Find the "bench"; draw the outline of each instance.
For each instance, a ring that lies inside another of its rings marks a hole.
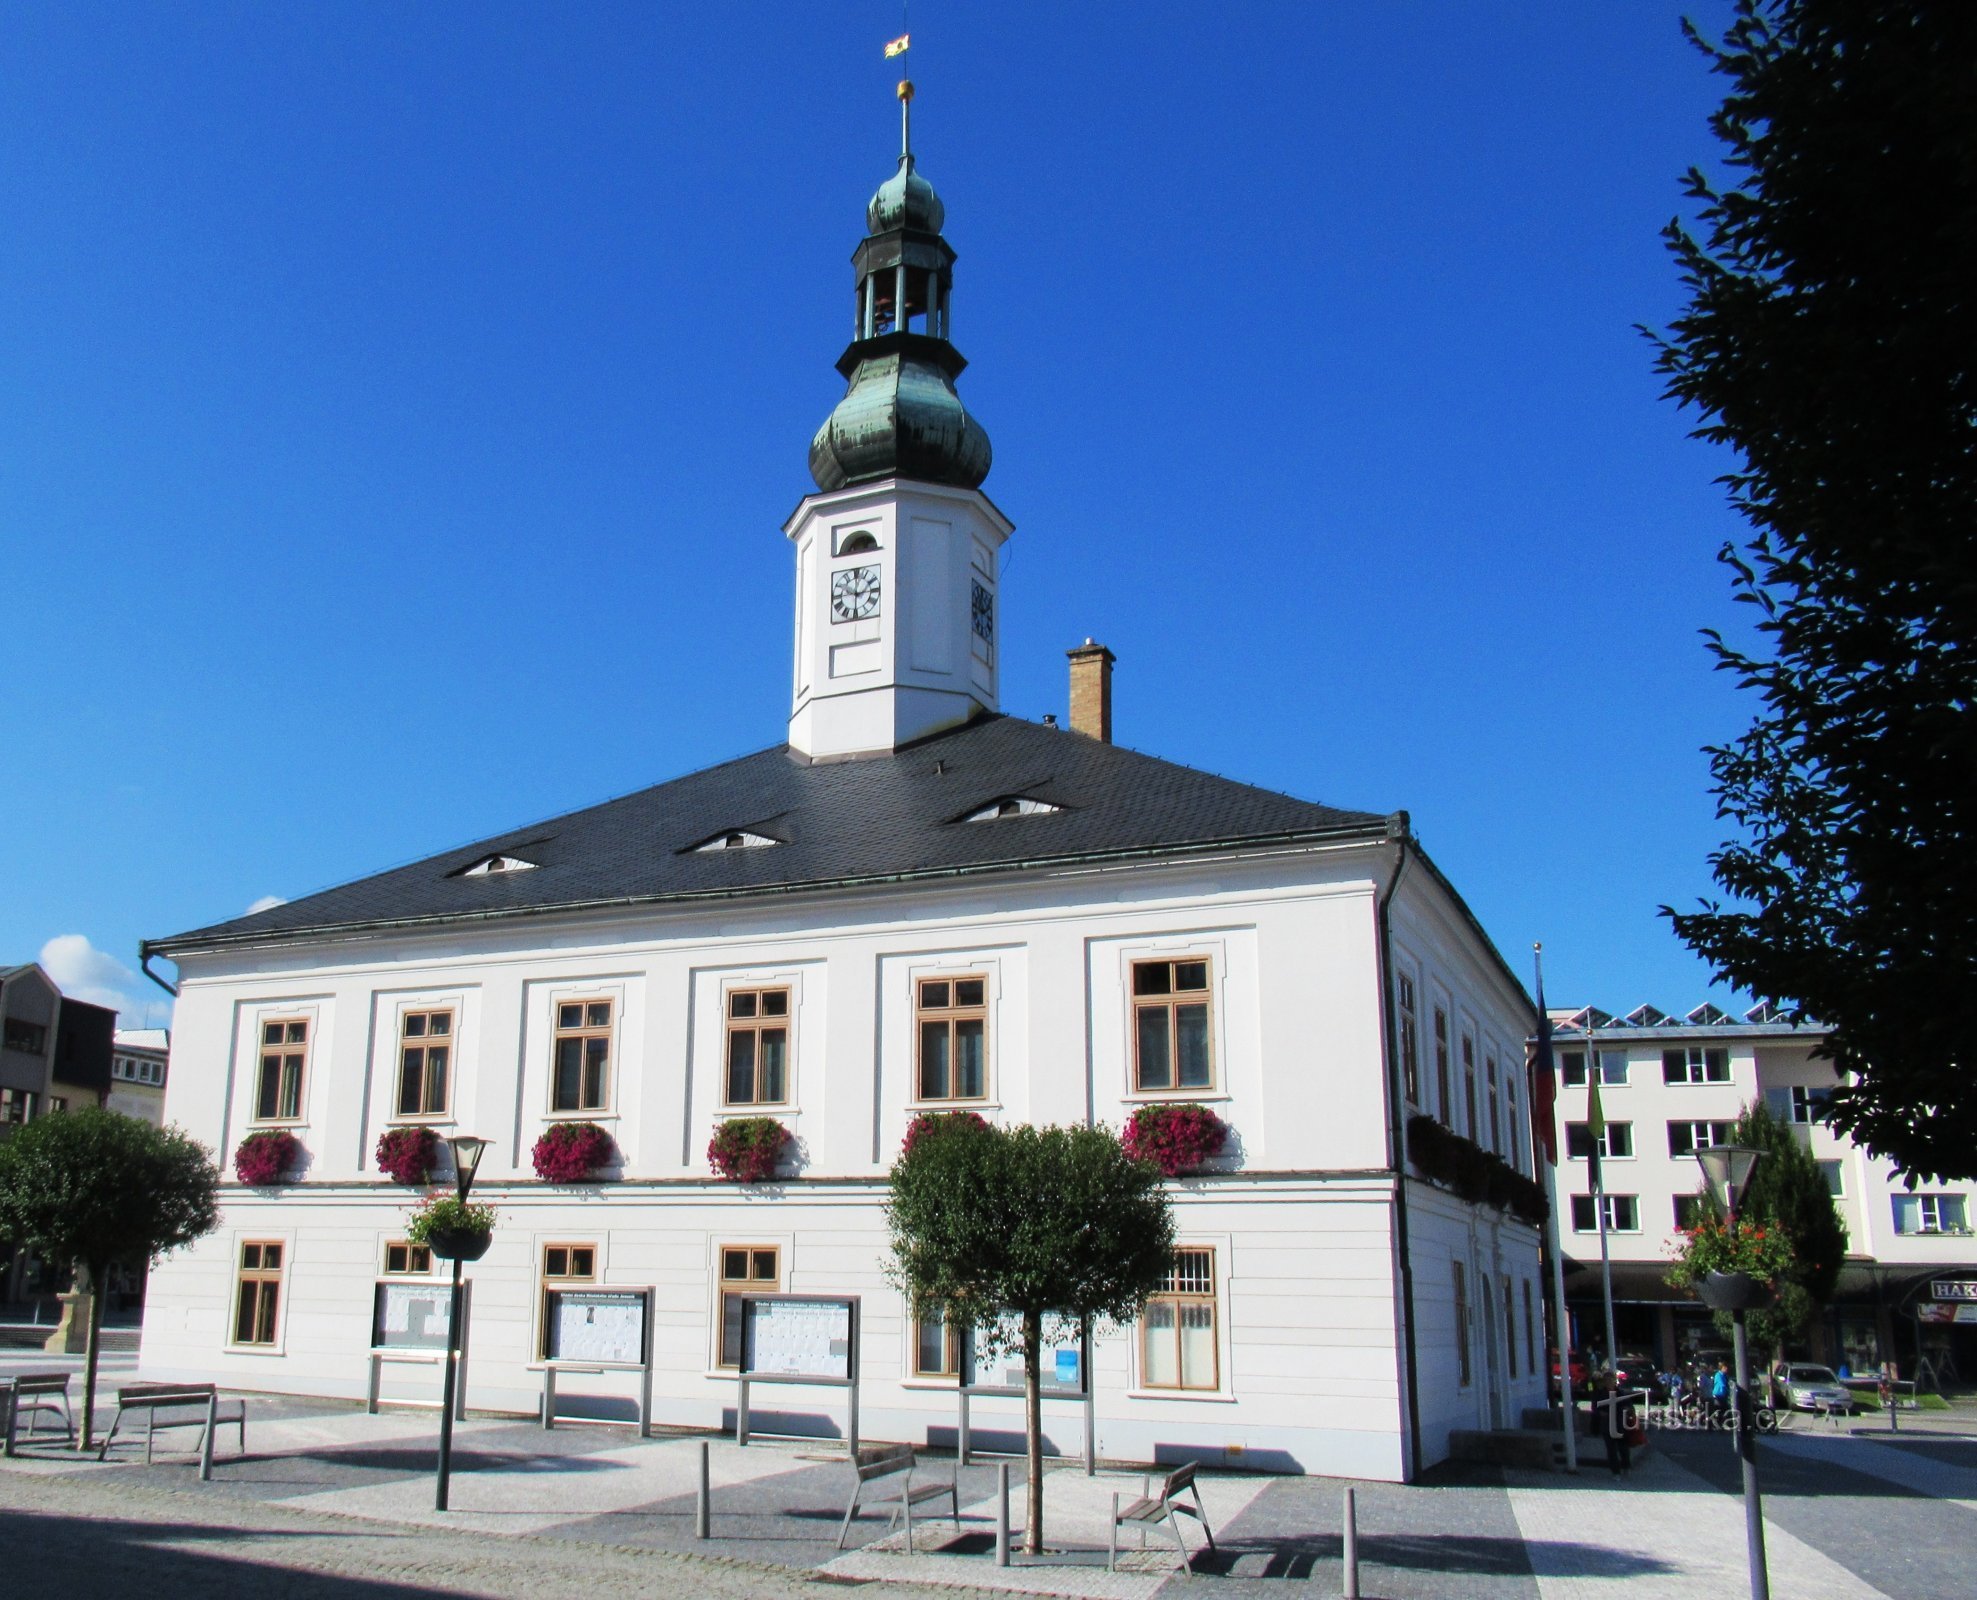
[[[1191,1559],[1176,1520],[1177,1514],[1192,1517],[1201,1524],[1210,1551],[1216,1548],[1195,1478],[1199,1464],[1191,1461],[1169,1472],[1157,1494],[1150,1488],[1150,1480],[1143,1480],[1143,1495],[1121,1510],[1117,1493],[1112,1496],[1111,1526],[1108,1531],[1108,1571],[1116,1570],[1118,1529],[1129,1524],[1138,1527],[1143,1548],[1147,1526],[1164,1523],[1175,1538],[1182,1572],[1191,1570]],[[1183,1492],[1192,1493],[1195,1502],[1191,1506],[1178,1499]]]
[[[97,1455],[103,1461],[128,1413],[141,1413],[145,1421],[145,1464],[152,1462],[155,1433],[163,1428],[196,1427],[202,1429],[201,1450],[209,1443],[204,1434],[210,1422],[213,1426],[236,1425],[240,1453],[245,1455],[244,1400],[220,1401],[215,1384],[154,1384],[125,1385],[118,1390],[116,1414]]]
[[[952,1475],[947,1482],[912,1483],[912,1476],[917,1464],[914,1447],[904,1444],[879,1448],[855,1462],[856,1484],[837,1539],[837,1549],[842,1550],[854,1517],[870,1494],[872,1503],[892,1505],[886,1535],[904,1517],[907,1553],[912,1554],[912,1507],[944,1497],[950,1500],[951,1517],[958,1529],[958,1486]]]
[[[39,1412],[60,1410],[65,1438],[74,1438],[74,1424],[68,1401],[69,1373],[28,1373],[19,1375],[6,1386],[4,1455],[15,1456],[21,1415],[26,1412],[30,1416],[29,1436],[40,1433]]]

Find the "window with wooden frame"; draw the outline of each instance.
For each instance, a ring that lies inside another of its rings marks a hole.
[[[1213,1088],[1210,967],[1205,957],[1136,961],[1131,971],[1134,1032],[1134,1089],[1138,1092],[1198,1091]]]
[[[1508,1138],[1508,1160],[1513,1169],[1522,1172],[1519,1099],[1518,1092],[1518,1072],[1514,1066],[1509,1066],[1505,1073],[1505,1096],[1508,1114],[1507,1130]]]
[[[277,1241],[243,1241],[240,1251],[233,1344],[243,1346],[273,1346],[276,1342],[286,1246]]]
[[[1474,1037],[1466,1032],[1461,1036],[1461,1050],[1466,1116],[1466,1125],[1464,1131],[1471,1140],[1480,1143],[1480,1132],[1476,1048]]]
[[[400,1023],[399,1072],[396,1115],[402,1117],[444,1116],[449,1107],[454,1018],[451,1009],[404,1011]]]
[[[596,1283],[597,1250],[594,1243],[556,1242],[543,1246],[541,1276],[538,1303],[540,1309],[537,1347],[538,1359],[549,1359],[550,1320],[548,1313],[548,1296],[555,1291]]]
[[[1453,1273],[1453,1301],[1455,1341],[1457,1350],[1459,1385],[1467,1388],[1472,1380],[1470,1347],[1469,1342],[1470,1318],[1465,1267],[1461,1261],[1453,1261],[1452,1265]]]
[[[388,1241],[384,1247],[384,1276],[413,1276],[429,1274],[432,1267],[432,1255],[429,1247],[402,1240]]]
[[[1488,1053],[1485,1057],[1487,1101],[1490,1137],[1489,1146],[1492,1152],[1501,1153],[1502,1127],[1498,1065],[1494,1053]]]
[[[1518,1375],[1518,1365],[1515,1310],[1512,1281],[1506,1274],[1502,1280],[1503,1324],[1508,1357],[1508,1376],[1514,1380]]]
[[[746,1293],[776,1293],[780,1284],[780,1248],[775,1246],[751,1245],[725,1245],[719,1250],[719,1317],[721,1333],[720,1368],[738,1368],[741,1360],[743,1329],[741,1296]]]
[[[615,1003],[607,998],[557,1001],[552,1049],[553,1074],[551,1108],[553,1112],[603,1111],[609,1103]]]
[[[1526,1357],[1526,1369],[1535,1376],[1537,1372],[1536,1338],[1531,1281],[1527,1278],[1522,1280],[1522,1296],[1524,1315],[1524,1333]]]
[[[982,1099],[986,1094],[986,979],[979,974],[947,978],[923,978],[917,981],[915,1014],[918,1057],[918,1098],[923,1101]]]
[[[726,1008],[726,1105],[782,1104],[788,1100],[788,1075],[790,991],[786,988],[729,990]]]
[[[1438,1004],[1433,1011],[1433,1023],[1437,1100],[1436,1113],[1444,1126],[1454,1128],[1451,1100],[1450,1037],[1448,1012]]]
[[[260,1049],[254,1120],[263,1122],[297,1120],[301,1118],[310,1026],[308,1018],[265,1019],[260,1026]]]
[[[925,1378],[953,1378],[959,1376],[960,1348],[960,1326],[936,1310],[915,1319],[914,1376]]]
[[[1420,1101],[1418,1028],[1415,989],[1412,977],[1401,972],[1396,979],[1399,1045],[1405,1102],[1418,1107]]]
[[[1177,1249],[1162,1287],[1149,1299],[1141,1319],[1142,1384],[1148,1389],[1211,1390],[1219,1388],[1219,1369],[1214,1254],[1212,1247],[1188,1246]]]

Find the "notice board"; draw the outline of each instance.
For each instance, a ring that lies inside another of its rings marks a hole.
[[[550,1361],[638,1366],[645,1362],[647,1293],[644,1289],[557,1290],[547,1297],[545,1341],[545,1356]]]
[[[446,1283],[403,1280],[381,1280],[375,1284],[372,1346],[377,1349],[446,1350],[450,1312],[450,1288]]]
[[[742,1372],[755,1376],[848,1380],[852,1378],[853,1302],[847,1298],[748,1297],[743,1302]]]

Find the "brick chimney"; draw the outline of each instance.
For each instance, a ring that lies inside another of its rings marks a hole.
[[[1072,731],[1109,743],[1112,738],[1112,704],[1111,685],[1112,669],[1116,659],[1111,651],[1088,637],[1082,646],[1067,652],[1070,663],[1069,725]]]

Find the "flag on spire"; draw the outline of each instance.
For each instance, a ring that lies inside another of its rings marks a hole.
[[[1558,1158],[1555,1114],[1556,1082],[1551,1023],[1545,1003],[1542,979],[1539,975],[1537,1000],[1538,1030],[1531,1068],[1531,1089],[1530,1100],[1535,1136],[1549,1164],[1555,1166]]]
[[[884,47],[884,58],[889,59],[897,57],[907,53],[910,47],[910,34],[903,34],[897,38],[886,43]]]

